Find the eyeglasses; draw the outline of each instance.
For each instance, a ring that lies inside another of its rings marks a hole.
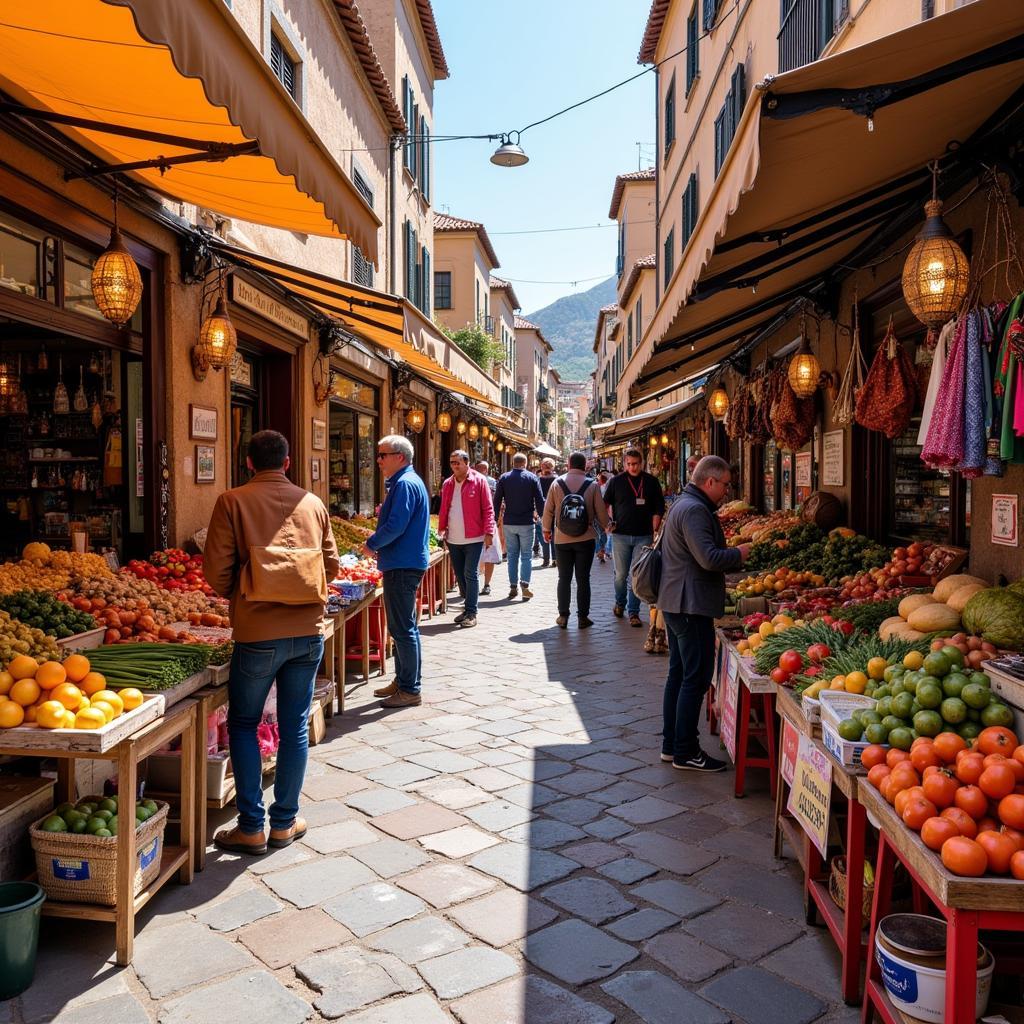
[[[396,455],[401,453],[397,451],[389,451],[383,452],[379,451],[376,456],[376,459],[379,460],[385,458],[390,455]]]

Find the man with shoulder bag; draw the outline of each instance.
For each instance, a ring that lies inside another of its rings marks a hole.
[[[327,510],[317,496],[291,483],[286,475],[290,462],[287,438],[271,429],[254,434],[248,446],[247,465],[254,475],[247,484],[224,492],[214,506],[204,550],[204,571],[211,588],[230,600],[234,642],[229,681],[228,724],[231,762],[237,790],[238,824],[215,835],[215,844],[222,849],[260,856],[268,851],[262,788],[262,762],[256,733],[272,684],[277,683],[277,712],[280,740],[270,819],[269,846],[286,847],[306,833],[306,823],[296,815],[307,762],[308,722],[316,674],[323,657],[327,580],[336,577],[340,564]]]

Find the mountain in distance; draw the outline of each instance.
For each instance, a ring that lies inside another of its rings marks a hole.
[[[586,381],[595,367],[593,342],[598,313],[601,307],[616,302],[616,279],[614,275],[586,291],[565,295],[538,311],[526,314],[526,318],[539,326],[554,350],[549,361],[563,380]]]

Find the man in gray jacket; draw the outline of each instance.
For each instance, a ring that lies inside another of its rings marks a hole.
[[[697,464],[689,481],[667,515],[661,544],[662,572],[657,603],[666,623],[670,658],[663,703],[663,742],[661,760],[680,770],[715,772],[725,770],[725,763],[705,753],[699,745],[700,708],[713,677],[715,644],[714,619],[725,613],[725,573],[739,569],[749,554],[750,544],[726,547],[724,533],[715,512],[728,495],[732,483],[729,463],[716,456],[706,456]]]

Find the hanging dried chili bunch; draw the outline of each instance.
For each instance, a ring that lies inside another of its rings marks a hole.
[[[914,367],[904,347],[896,338],[891,317],[885,337],[877,350],[864,384],[857,396],[855,406],[855,420],[863,427],[883,433],[892,440],[906,431],[918,400],[917,377]]]
[[[775,409],[773,435],[779,447],[786,450],[797,451],[811,440],[816,416],[815,395],[804,398],[798,397],[789,382],[787,377],[783,376]]]

